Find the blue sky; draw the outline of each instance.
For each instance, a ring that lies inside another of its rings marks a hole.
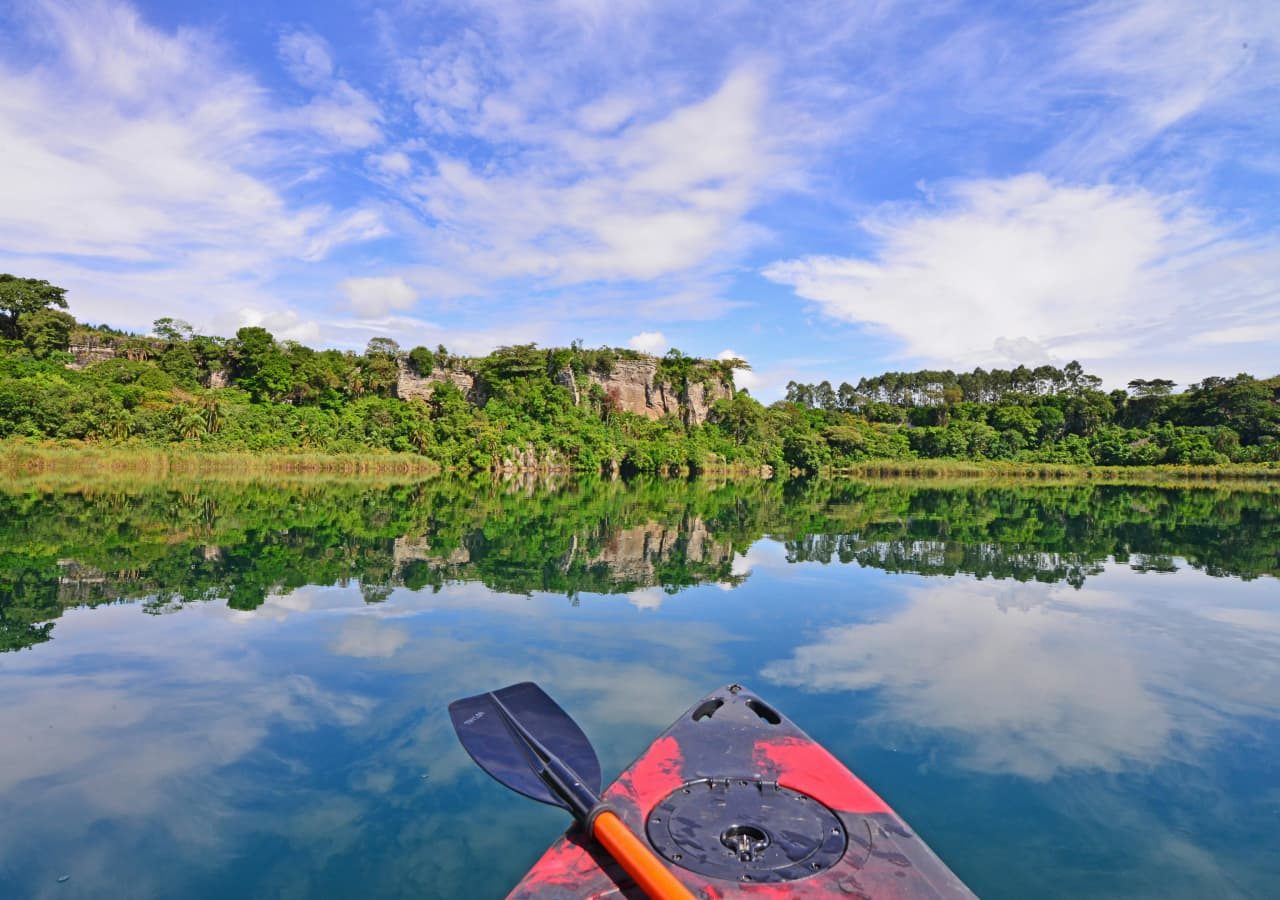
[[[16,1],[0,9],[0,269],[64,284],[77,317],[143,330],[159,315],[176,315],[213,334],[254,323],[308,344],[360,348],[375,335],[475,354],[506,343],[613,345],[745,357],[755,368],[739,380],[768,400],[789,380],[852,379],[890,369],[1080,361],[1114,385],[1137,375],[1190,382],[1211,374],[1280,371],[1280,3],[1244,0],[1070,3],[671,3],[630,0],[239,4]]]

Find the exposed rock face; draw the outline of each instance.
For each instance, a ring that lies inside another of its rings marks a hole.
[[[730,398],[733,394],[732,387],[727,382],[713,380],[706,383],[691,381],[683,399],[686,412],[686,424],[701,424],[706,421],[712,405],[719,400]]]
[[[434,371],[425,377],[417,374],[405,358],[401,357],[397,361],[397,379],[395,393],[398,398],[405,400],[429,400],[437,385],[449,380],[456,385],[467,400],[476,405],[482,405],[487,398],[482,385],[472,374],[458,370]]]
[[[66,365],[68,369],[81,370],[94,363],[114,358],[118,355],[114,346],[96,341],[92,339],[85,343],[72,345],[68,348],[74,357],[74,361]]]
[[[217,369],[210,371],[207,381],[206,387],[213,389],[227,388],[230,384],[230,373],[225,369]]]
[[[687,425],[699,425],[705,422],[711,406],[718,400],[732,396],[732,385],[713,377],[705,383],[692,378],[684,391],[658,377],[658,360],[653,358],[616,360],[610,371],[588,371],[585,377],[588,384],[597,386],[620,410],[655,420],[666,415],[676,416]],[[417,374],[404,357],[398,360],[396,395],[402,399],[429,399],[436,385],[446,380],[453,381],[472,404],[482,405],[487,398],[484,382],[471,373],[459,370],[435,371],[425,377]],[[554,381],[569,391],[576,406],[588,400],[572,369],[566,367],[555,375]]]
[[[582,398],[574,372],[571,367],[566,367],[556,373],[555,382],[564,387],[570,392],[575,406],[580,405],[582,401]]]
[[[658,376],[658,359],[647,357],[639,359],[620,359],[614,362],[610,371],[591,370],[585,374],[586,384],[596,386],[620,410],[654,420],[670,414],[687,425],[704,424],[713,403],[732,396],[732,385],[715,374],[696,370],[684,390]],[[421,377],[404,356],[397,360],[396,397],[405,400],[429,400],[438,384],[448,381],[454,383],[469,402],[479,407],[489,398],[484,382],[472,372],[455,369],[436,371]],[[78,370],[98,362],[122,355],[114,345],[93,340],[69,347],[75,358],[67,367]],[[576,406],[590,400],[572,369],[567,367],[556,374],[555,381],[569,391]],[[210,373],[206,385],[210,389],[227,388],[231,383],[229,372],[220,368]]]
[[[705,384],[691,379],[686,391],[678,391],[671,383],[658,379],[658,360],[650,358],[636,360],[625,359],[615,362],[610,372],[588,371],[587,378],[590,383],[600,386],[607,396],[612,398],[620,410],[655,419],[668,415],[678,416],[687,425],[699,425],[705,422],[711,405],[718,400],[731,396],[730,384],[714,379]]]

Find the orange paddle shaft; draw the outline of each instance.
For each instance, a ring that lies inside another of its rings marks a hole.
[[[621,866],[651,900],[695,900],[694,895],[671,873],[646,844],[636,837],[612,811],[604,810],[597,815],[592,824],[593,836]]]

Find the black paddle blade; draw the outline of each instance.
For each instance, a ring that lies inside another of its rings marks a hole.
[[[570,809],[569,805],[554,793],[539,776],[540,762],[513,728],[507,725],[494,697],[498,698],[508,714],[549,751],[571,767],[595,795],[599,793],[602,780],[600,765],[591,743],[576,722],[535,683],[525,682],[501,688],[496,691],[457,700],[450,704],[449,711],[454,728],[463,746],[475,762],[498,782],[534,800]]]

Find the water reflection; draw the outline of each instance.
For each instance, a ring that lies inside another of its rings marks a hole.
[[[1155,612],[1144,607],[1147,584],[1128,585],[1126,590],[999,587],[968,581],[909,589],[904,606],[882,621],[844,625],[824,630],[817,641],[796,648],[790,658],[770,664],[763,674],[773,681],[820,691],[881,690],[883,707],[870,724],[921,730],[945,729],[964,750],[957,761],[978,770],[1046,779],[1063,769],[1119,770],[1129,765],[1158,762],[1174,737],[1176,715],[1168,706],[1196,680],[1212,672],[1203,659],[1203,630],[1193,630],[1194,643],[1152,644],[1148,630],[1127,629],[1125,619]],[[1269,674],[1280,697],[1280,678]]]
[[[0,897],[140,896],[500,896],[563,825],[556,812],[514,802],[466,760],[443,712],[451,698],[528,677],[546,684],[592,734],[606,771],[615,773],[694,698],[726,680],[750,681],[881,790],[983,896],[1262,895],[1280,874],[1280,852],[1269,836],[1280,807],[1280,581],[1280,529],[1273,495],[1233,491],[760,483],[268,485],[215,483],[0,492],[0,625],[11,652],[0,661]]]
[[[733,587],[748,576],[741,555],[765,533],[785,538],[792,562],[851,562],[892,572],[1008,578],[1082,586],[1110,558],[1144,571],[1170,571],[1178,558],[1211,574],[1248,578],[1280,572],[1280,507],[1272,495],[1225,489],[1181,490],[1101,486],[941,488],[899,483],[812,482],[692,482],[470,483],[444,480],[413,484],[369,485],[326,481],[285,484],[218,482],[131,485],[51,490],[14,483],[0,494],[0,651],[46,642],[52,635],[52,622],[67,607],[140,599],[149,613],[163,614],[197,601],[219,600],[238,610],[257,610],[268,598],[309,586],[358,584],[366,603],[382,602],[398,588],[435,590],[450,582],[476,581],[494,591],[624,594],[639,608],[656,608],[666,592],[707,582]]]

